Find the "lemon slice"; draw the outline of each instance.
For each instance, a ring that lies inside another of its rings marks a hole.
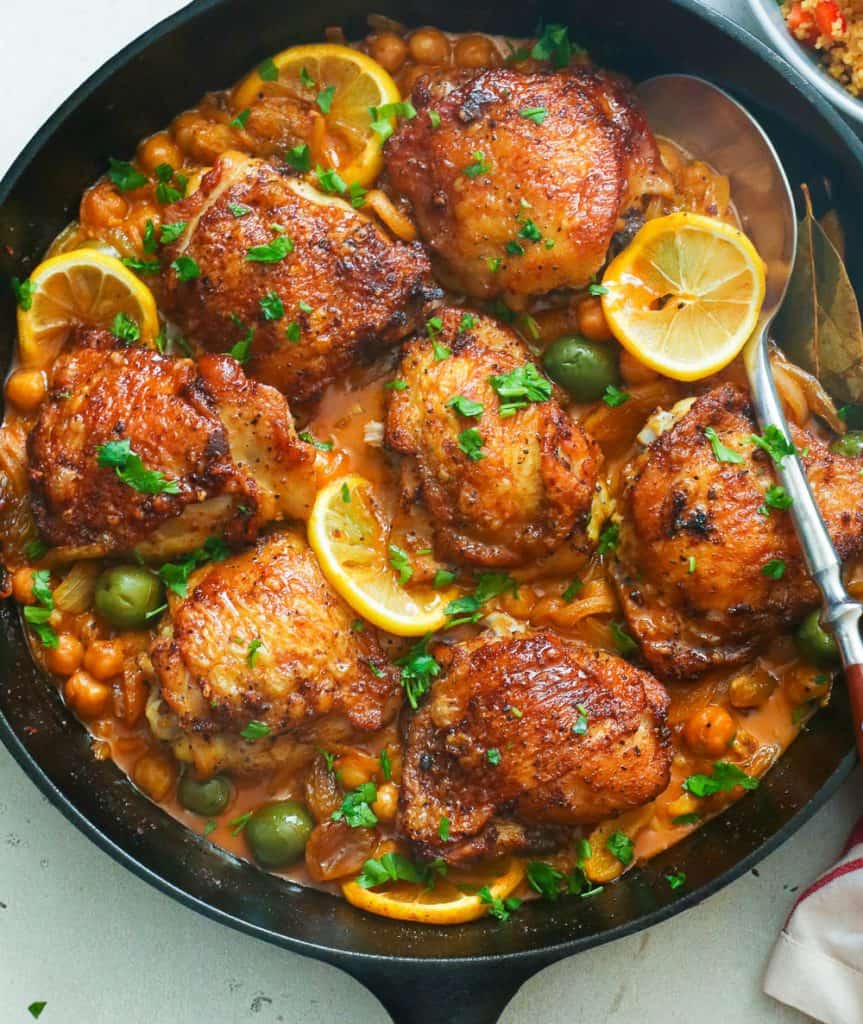
[[[420,636],[442,627],[446,623],[445,607],[456,594],[455,590],[441,591],[423,587],[401,586],[398,575],[390,565],[385,525],[378,510],[372,485],[360,475],[347,475],[334,480],[318,493],[308,524],[309,541],[329,582],[353,609],[374,625],[399,636]]]
[[[619,342],[642,363],[673,379],[688,381],[703,378],[723,368],[738,354],[756,326],[765,294],[764,264],[746,235],[728,224],[701,215],[681,212],[649,221],[608,267],[601,283],[607,291],[601,299],[608,325]]]
[[[353,905],[375,914],[392,919],[437,925],[459,924],[485,916],[492,905],[480,897],[478,890],[487,886],[492,899],[505,899],[515,890],[524,878],[524,866],[520,861],[513,859],[502,865],[453,870],[436,880],[432,888],[420,884],[401,882],[389,883],[381,889],[365,889],[354,880],[342,886],[344,897]]]
[[[160,329],[156,303],[150,290],[116,258],[94,248],[81,248],[47,259],[36,268],[30,277],[32,301],[28,309],[18,309],[19,357],[23,368],[43,368],[53,360],[62,348],[72,327],[79,323],[110,328],[118,313],[125,313],[140,329],[141,343],[153,345]]]
[[[348,148],[349,158],[336,169],[347,184],[370,185],[383,167],[382,138],[371,128],[372,120],[370,109],[401,101],[399,89],[387,71],[369,56],[349,47],[332,44],[313,44],[290,48],[265,61],[235,88],[233,102],[238,111],[250,108],[260,95],[291,95],[313,104],[324,118],[327,132]],[[312,142],[312,163],[329,163],[316,144]]]

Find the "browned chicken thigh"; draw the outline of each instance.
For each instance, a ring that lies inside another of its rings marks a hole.
[[[407,724],[399,828],[424,856],[439,856],[453,862],[476,856],[542,846],[544,832],[560,841],[559,827],[592,823],[648,802],[668,785],[671,756],[665,724],[668,698],[662,686],[649,674],[608,653],[547,633],[491,638],[484,636],[434,653],[445,666],[427,701]],[[450,821],[450,839],[444,843],[437,833],[442,816]]]
[[[746,394],[727,383],[700,397],[677,423],[657,438],[627,469],[622,505],[617,585],[630,628],[640,643],[645,658],[661,679],[690,678],[714,667],[735,665],[747,660],[765,639],[795,622],[818,603],[818,592],[807,574],[788,510],[770,506],[767,491],[777,485],[770,455],[750,440],[758,431]],[[821,511],[840,557],[844,559],[863,546],[863,462],[832,453],[825,443],[811,433],[792,427],[792,440],[800,452]],[[719,448],[722,460],[714,453],[713,442],[731,449],[733,461]]]
[[[93,557],[137,548],[144,557],[166,557],[197,547],[213,533],[222,533],[233,543],[252,541],[263,523],[273,519],[306,517],[315,494],[315,453],[298,438],[285,398],[273,389],[247,379],[235,359],[208,354],[198,362],[169,358],[142,347],[125,348],[107,331],[84,330],[55,364],[52,390],[29,437],[28,452],[32,508],[43,539],[74,557]]]
[[[390,448],[410,457],[405,466],[405,501],[421,496],[433,516],[439,556],[456,558],[481,566],[512,566],[555,549],[585,524],[595,492],[601,457],[598,448],[561,408],[552,384],[537,370],[523,341],[510,329],[492,318],[449,307],[439,313],[440,325],[432,337],[417,338],[406,344],[397,376],[407,387],[390,391],[385,440]],[[507,385],[498,379],[515,373]],[[506,398],[513,388],[524,390]]]
[[[176,717],[178,727],[174,740],[206,775],[226,765],[241,771],[267,769],[299,756],[313,757],[314,746],[381,729],[398,711],[400,689],[396,672],[385,657],[372,628],[353,631],[354,613],[328,586],[303,536],[286,530],[263,539],[253,549],[196,571],[189,580],[186,599],[173,597],[150,653],[161,695]]]
[[[193,194],[164,211],[164,221],[188,225],[178,239],[163,250],[165,308],[189,336],[213,350],[227,351],[237,342],[250,341],[246,373],[282,390],[291,400],[308,400],[358,360],[400,340],[418,324],[423,303],[439,294],[429,275],[429,263],[421,245],[394,242],[362,212],[335,195],[325,195],[285,170],[230,152],[221,157]]]
[[[413,96],[418,112],[385,146],[386,166],[394,189],[410,200],[421,235],[438,259],[446,284],[469,295],[485,298],[507,293],[521,296],[586,285],[605,262],[609,245],[626,211],[646,193],[670,194],[670,184],[645,119],[625,86],[611,75],[584,69],[528,74],[498,69],[482,71],[441,98],[432,97],[432,85],[421,79]],[[440,127],[434,126],[428,112],[436,110]]]

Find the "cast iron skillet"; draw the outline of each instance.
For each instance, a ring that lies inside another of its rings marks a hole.
[[[152,884],[212,918],[300,953],[329,961],[371,987],[398,1022],[480,1024],[494,1020],[521,982],[544,965],[575,952],[640,930],[694,905],[747,870],[787,838],[835,791],[853,764],[853,741],[845,693],[840,690],[755,793],[686,841],[591,900],[529,905],[506,926],[489,919],[465,926],[437,930],[370,917],[323,893],[298,888],[221,852],[168,817],[133,788],[112,763],[93,760],[85,731],[66,713],[54,689],[33,667],[13,606],[0,604],[0,736],[30,777],[73,823],[118,861]],[[167,124],[175,113],[196,103],[205,90],[228,85],[266,56],[291,44],[320,39],[325,26],[340,23],[351,37],[362,37],[369,8],[409,23],[529,35],[539,21],[566,21],[602,64],[638,78],[669,71],[698,73],[729,89],[765,121],[793,177],[830,175],[845,223],[852,222],[854,202],[863,192],[863,145],[797,73],[748,34],[691,0],[652,0],[649,7],[626,0],[580,0],[566,5],[525,0],[506,5],[467,0],[325,0],[313,5],[287,5],[281,0],[201,0],[143,35],[92,76],[40,129],[0,185],[0,275],[27,275],[55,234],[74,216],[81,191],[103,171],[108,156],[126,157],[140,138]],[[7,364],[14,340],[14,308],[4,283],[0,305],[2,364]],[[689,887],[674,894],[657,881],[672,867],[685,869]],[[852,273],[860,280],[861,252],[849,253]]]

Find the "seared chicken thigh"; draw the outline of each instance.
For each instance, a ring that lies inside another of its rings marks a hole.
[[[385,441],[390,448],[410,457],[405,466],[406,501],[421,495],[433,516],[439,557],[457,558],[481,566],[512,566],[555,549],[586,521],[595,490],[601,457],[597,447],[561,408],[551,383],[538,372],[524,343],[512,330],[491,318],[449,308],[440,312],[441,328],[434,338],[417,338],[406,344],[397,376],[407,387],[390,392]],[[516,372],[512,388],[526,381],[524,397],[501,398],[491,380]]]
[[[41,534],[50,545],[66,549],[69,557],[88,557],[137,549],[146,557],[166,557],[197,547],[213,533],[223,533],[232,544],[253,540],[263,522],[287,517],[305,518],[315,494],[314,450],[298,439],[286,401],[276,390],[247,379],[235,359],[208,354],[199,361],[172,359],[142,347],[124,348],[110,333],[93,329],[81,331],[54,365],[52,390],[27,441],[32,508]],[[125,447],[131,460],[140,460],[140,474],[129,473],[121,452]],[[112,447],[119,452],[119,459],[109,460]]]
[[[441,271],[450,287],[478,297],[540,294],[557,288],[585,286],[605,262],[609,244],[625,213],[645,193],[670,194],[670,183],[644,117],[623,83],[607,74],[584,69],[528,74],[496,68],[479,73],[441,98],[433,98],[430,82],[421,80],[413,96],[419,115],[404,124],[385,146],[386,165],[394,190],[410,199],[422,238],[439,259]],[[428,113],[433,107],[441,121],[436,129]]]
[[[351,628],[355,618],[350,608],[331,590],[303,536],[288,530],[263,539],[251,550],[198,570],[190,577],[186,599],[173,598],[150,653],[162,697],[175,714],[182,732],[176,739],[205,774],[226,766],[243,771],[272,767],[296,755],[297,744],[311,756],[315,746],[378,730],[396,715],[400,691],[397,674],[386,658],[371,626],[358,633]]]
[[[615,656],[546,632],[491,639],[483,636],[434,654],[445,666],[427,701],[407,724],[399,828],[424,854],[454,861],[510,849],[529,849],[541,843],[544,828],[559,826],[589,824],[649,801],[668,785],[671,756],[665,724],[668,696],[655,678]],[[442,816],[450,820],[449,842],[440,840],[438,829]]]
[[[796,621],[818,603],[818,591],[808,576],[788,511],[770,505],[766,492],[777,484],[770,456],[750,440],[758,431],[746,394],[727,383],[700,397],[674,426],[658,437],[627,469],[622,506],[617,585],[631,631],[638,639],[646,659],[661,678],[688,678],[718,666],[732,666],[747,660],[763,641]],[[844,559],[863,546],[863,462],[835,454],[811,433],[792,427],[792,440],[800,452],[818,504],[840,557]],[[714,451],[713,442],[731,448],[733,461],[719,448],[720,459]]]
[[[164,222],[185,222],[187,226],[176,242],[163,249],[165,306],[188,335],[213,350],[225,351],[241,340],[250,342],[247,374],[282,390],[292,401],[309,399],[358,360],[405,337],[417,325],[423,303],[439,294],[430,277],[428,260],[420,244],[393,243],[368,217],[337,196],[328,195],[268,163],[228,153],[221,157],[193,194],[163,212]]]

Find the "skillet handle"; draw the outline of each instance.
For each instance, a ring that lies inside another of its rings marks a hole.
[[[859,759],[863,762],[863,664],[849,664],[845,668],[846,683],[852,710],[852,716],[855,728],[855,737]]]
[[[370,990],[384,1006],[396,1024],[496,1024],[504,1009],[524,982],[546,964],[529,956],[525,961],[514,959],[495,962],[481,961],[465,964],[374,962],[352,961],[339,965]]]

